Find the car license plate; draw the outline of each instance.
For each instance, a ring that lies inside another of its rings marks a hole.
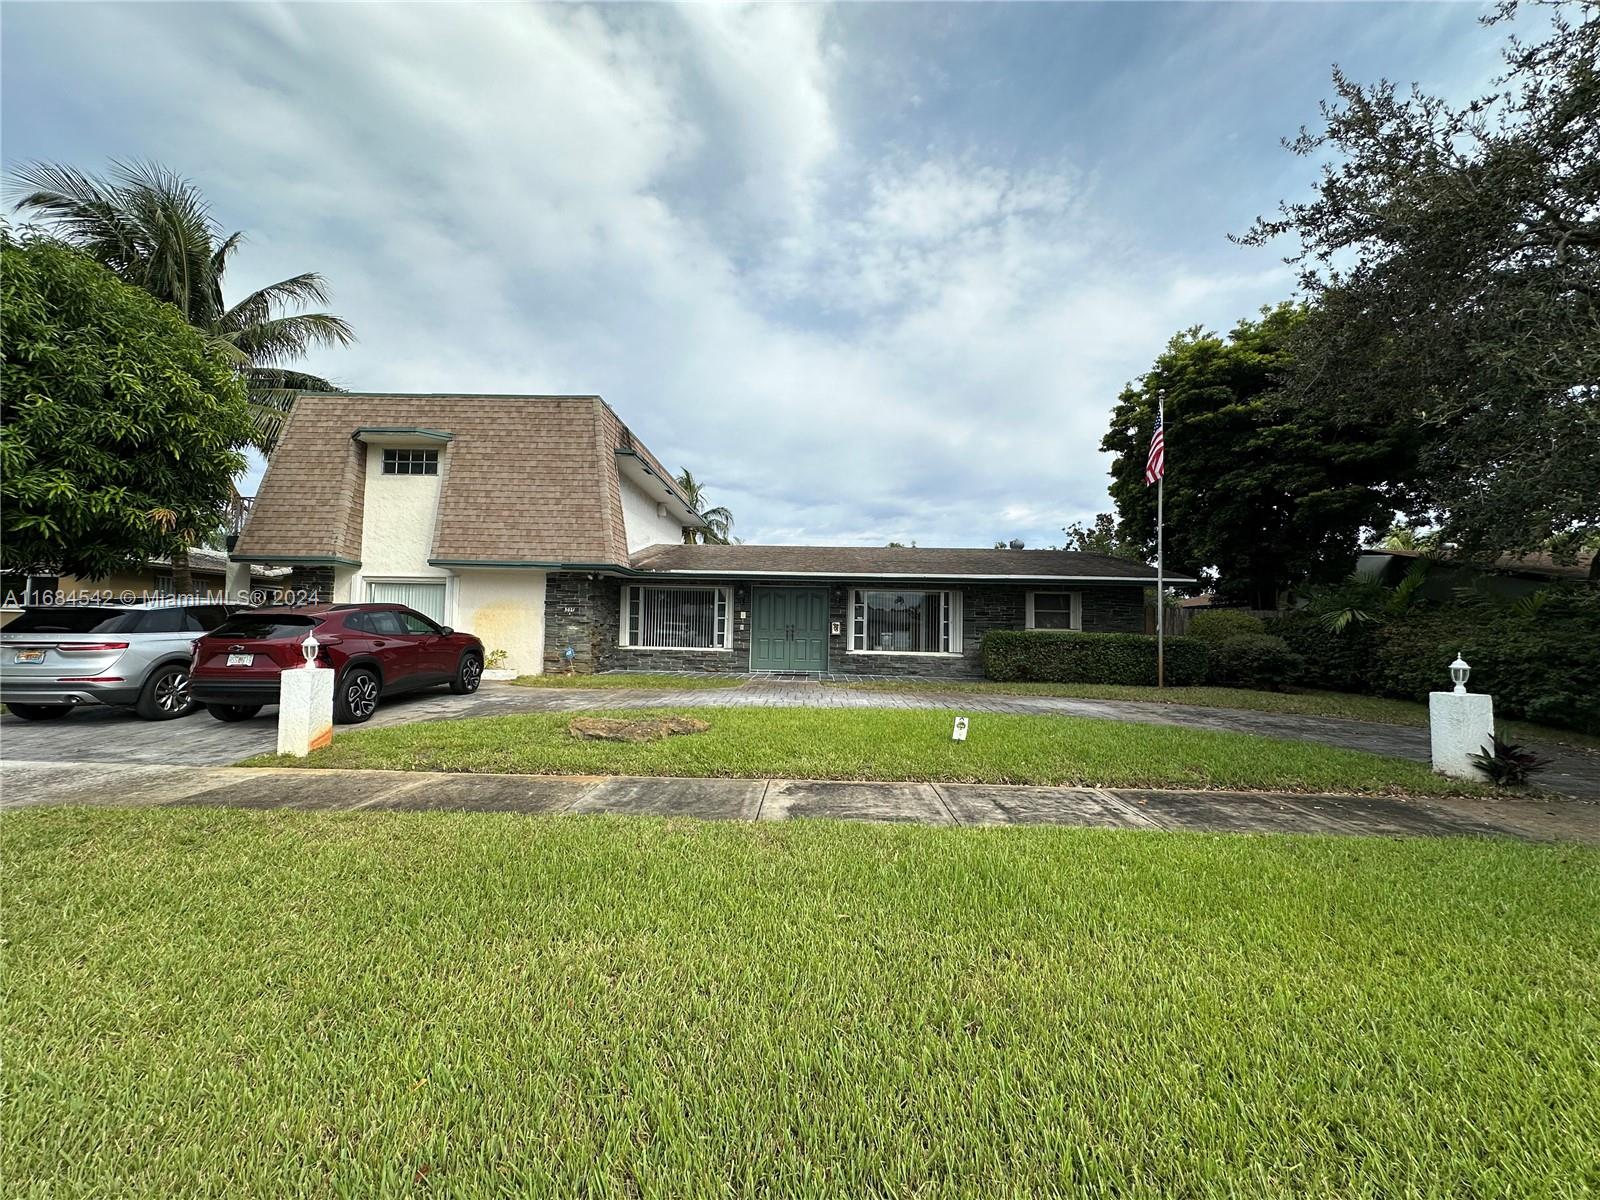
[[[236,653],[228,655],[227,665],[231,667],[241,666],[246,667],[253,665],[253,654],[243,654]]]
[[[30,663],[40,663],[44,661],[45,652],[43,648],[18,649],[15,654],[14,662],[19,664]]]

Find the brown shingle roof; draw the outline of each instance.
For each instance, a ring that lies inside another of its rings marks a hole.
[[[235,551],[235,557],[268,561],[312,557],[360,560],[366,446],[350,438],[361,427],[427,428],[453,434],[443,459],[440,499],[431,558],[443,562],[624,564],[628,559],[614,452],[631,448],[671,478],[598,396],[411,395],[342,393],[302,395],[296,402]]]
[[[1596,556],[1594,552],[1579,551],[1573,563],[1558,563],[1549,552],[1534,552],[1523,555],[1501,555],[1491,564],[1473,560],[1456,560],[1450,550],[1438,551],[1391,548],[1380,546],[1360,552],[1365,555],[1383,555],[1412,559],[1431,559],[1445,564],[1475,567],[1482,570],[1559,579],[1587,579]]]
[[[981,577],[1029,580],[1156,580],[1156,569],[1130,560],[1068,551],[949,548],[814,547],[738,545],[655,545],[637,552],[631,561],[634,569],[651,572],[691,572],[703,574],[785,576],[825,576],[838,578],[909,577],[948,579]],[[1186,577],[1168,574],[1169,582],[1193,582]]]

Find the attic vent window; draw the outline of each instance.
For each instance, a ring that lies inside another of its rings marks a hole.
[[[382,460],[382,472],[386,475],[438,475],[438,449],[414,449],[384,448]]]

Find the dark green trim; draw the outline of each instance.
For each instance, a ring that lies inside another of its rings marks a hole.
[[[572,572],[604,572],[631,575],[643,575],[630,567],[613,563],[578,563],[539,561],[499,560],[457,560],[429,559],[428,564],[437,567],[453,567],[514,568]]]
[[[229,561],[241,563],[256,563],[268,565],[309,565],[361,567],[361,561],[340,556],[294,555],[278,555],[270,556],[229,554]]]
[[[447,442],[453,440],[453,433],[416,427],[360,427],[351,434],[352,440],[365,440],[365,435],[401,435],[425,438],[431,440]]]

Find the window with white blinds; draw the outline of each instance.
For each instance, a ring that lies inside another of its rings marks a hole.
[[[919,654],[960,653],[962,649],[961,593],[957,591],[885,590],[864,590],[853,591],[852,653],[914,653]]]
[[[731,600],[728,588],[627,586],[622,589],[622,610],[620,616],[620,645],[646,649],[731,649],[731,632],[728,612]]]
[[[445,623],[445,585],[443,581],[370,581],[367,585],[367,601],[374,603],[396,603],[405,605],[430,618],[441,625]]]

